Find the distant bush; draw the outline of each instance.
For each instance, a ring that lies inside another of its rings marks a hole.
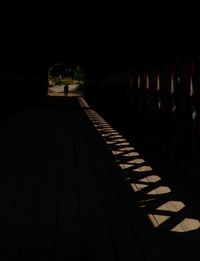
[[[57,79],[55,80],[54,81],[55,85],[61,85],[62,84],[62,80],[58,79]]]

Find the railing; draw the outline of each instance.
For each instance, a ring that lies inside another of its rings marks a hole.
[[[95,85],[94,83],[86,89],[86,97],[103,112],[108,115],[119,124],[123,125],[127,129],[135,129],[161,150],[168,156],[171,163],[178,165],[182,172],[188,179],[192,183],[196,186],[200,186],[200,178],[199,176],[200,164],[200,84],[198,68],[192,63],[175,65],[167,64],[157,67],[153,67],[138,71],[129,72],[113,75]]]

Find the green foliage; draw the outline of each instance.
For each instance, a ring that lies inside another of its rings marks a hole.
[[[59,79],[55,79],[52,81],[56,84],[54,85],[61,85],[62,83],[63,82]]]
[[[74,67],[70,66],[71,67],[66,68],[64,64],[56,63],[58,64],[54,64],[49,70],[48,75],[48,80],[52,81],[54,84],[59,85],[63,84],[63,85],[67,84],[71,84],[75,83],[79,85],[84,83],[85,73],[83,69],[79,66]]]
[[[79,81],[80,81],[84,80],[85,76],[85,73],[83,69],[79,66],[78,66],[74,68],[74,78]]]
[[[72,77],[67,77],[63,79],[62,78],[62,83],[63,85],[68,84],[73,84],[73,80],[74,81]]]
[[[61,77],[62,78],[66,77],[66,69],[64,65],[65,64],[57,63],[53,65],[49,70],[49,76],[52,76],[53,78],[57,77]]]

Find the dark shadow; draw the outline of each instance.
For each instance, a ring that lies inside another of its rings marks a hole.
[[[69,92],[69,85],[67,83],[64,87],[64,95],[67,96]]]
[[[150,217],[151,222],[156,230],[160,230],[165,233],[172,233],[170,232],[182,233],[194,230],[199,230],[200,226],[199,219],[200,215],[192,214],[192,208],[188,205],[186,206],[177,187],[170,184],[161,171],[160,167],[157,168],[155,164],[149,163],[152,161],[144,160],[140,153],[137,153],[136,149],[128,142],[99,115],[91,110],[87,114],[97,129],[104,141],[108,150],[111,168],[112,168],[111,159],[113,158],[115,162],[115,167],[118,171],[118,176],[113,178],[117,181],[118,189],[126,192],[126,204],[137,205],[146,216]]]
[[[80,105],[78,101],[77,97],[73,97],[57,96],[48,96],[35,103],[35,107],[44,108],[74,108],[79,109],[80,107]]]
[[[48,96],[35,103],[33,107],[15,121],[10,121],[3,131],[0,140],[1,195],[0,202],[3,210],[0,217],[1,225],[0,241],[2,245],[0,255],[4,255],[12,242],[16,243],[17,239],[21,237],[20,245],[16,251],[18,256],[27,251],[26,245],[33,249],[40,233],[37,224],[41,227],[54,220],[50,227],[57,222],[56,211],[60,210],[61,229],[66,229],[62,235],[64,248],[68,250],[64,239],[68,234],[71,223],[75,224],[70,234],[74,235],[73,229],[78,227],[73,221],[74,207],[71,197],[75,189],[76,199],[81,200],[79,185],[91,187],[98,196],[106,222],[111,237],[115,246],[115,235],[122,236],[121,225],[126,228],[126,235],[132,235],[146,256],[143,260],[168,260],[167,255],[176,256],[176,260],[188,260],[188,254],[192,257],[198,253],[199,237],[199,214],[194,211],[178,191],[176,186],[169,183],[159,167],[151,163],[136,146],[108,124],[99,114],[92,110],[82,96],[72,97],[58,96]],[[95,205],[87,205],[93,195],[86,192],[85,205],[82,205],[81,215],[85,215],[85,224],[89,224],[88,219]],[[39,170],[40,166],[28,165],[37,156],[43,167]],[[64,186],[59,180],[60,170],[64,179],[70,176],[70,180],[66,179]],[[86,258],[89,251],[81,245]],[[30,227],[26,227],[27,218],[31,218]],[[73,239],[79,250],[79,238]],[[90,177],[83,171],[88,169],[92,172]],[[121,244],[128,241],[123,236],[120,240]],[[48,235],[49,231],[47,226],[43,236]],[[59,205],[62,200],[67,198],[68,205],[64,200],[63,205]],[[94,166],[98,161],[105,166]],[[80,210],[79,202],[76,207],[78,215]],[[94,223],[94,228],[99,228],[100,223]],[[130,241],[131,249],[135,246],[135,242]],[[44,149],[44,154],[40,154],[41,145]],[[81,151],[89,153],[85,158]],[[45,192],[48,191],[48,197],[44,199]],[[80,150],[80,146],[86,147],[86,150]],[[54,217],[48,217],[48,210]],[[156,259],[150,259],[151,252]],[[80,126],[85,126],[84,134]],[[72,220],[68,220],[68,215],[72,215]],[[113,230],[113,225],[117,227],[117,232]],[[82,167],[76,162],[79,154],[79,162]],[[88,238],[89,245],[93,238]],[[80,176],[76,177],[78,168]],[[46,208],[47,212],[39,213]],[[68,153],[62,154],[66,148]],[[87,165],[83,159],[89,160]],[[63,194],[59,194],[62,186]],[[43,214],[44,220],[39,222]],[[117,217],[116,212],[122,214]],[[99,161],[97,155],[102,157]],[[95,182],[90,182],[93,177]],[[102,190],[105,197],[101,196]],[[45,204],[50,199],[48,206]],[[31,227],[32,222],[36,227]],[[43,125],[45,121],[50,123]],[[69,191],[68,197],[64,197]],[[35,215],[38,219],[35,223]],[[30,242],[26,241],[26,235]],[[30,237],[33,233],[35,238]],[[170,248],[171,254],[167,253]],[[114,201],[115,206],[111,208]],[[72,242],[70,237],[68,242]],[[97,244],[97,249],[101,248]],[[42,247],[39,251],[43,251]]]

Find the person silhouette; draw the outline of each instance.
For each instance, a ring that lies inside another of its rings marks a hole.
[[[64,95],[67,96],[68,95],[69,87],[67,83],[64,87]]]

